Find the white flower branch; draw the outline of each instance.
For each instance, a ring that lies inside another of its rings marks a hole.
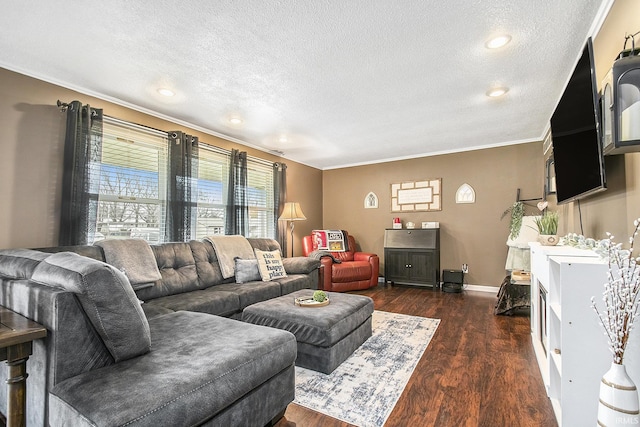
[[[617,364],[622,364],[630,332],[639,314],[638,301],[638,296],[640,292],[640,259],[633,256],[635,239],[640,229],[640,217],[634,223],[635,230],[629,239],[630,249],[623,249],[621,244],[614,244],[613,236],[607,233],[608,238],[599,242],[593,250],[608,261],[607,283],[605,283],[602,300],[605,308],[601,310],[596,306],[595,297],[591,297],[592,306],[598,316],[607,336],[610,350],[613,355],[613,361]]]

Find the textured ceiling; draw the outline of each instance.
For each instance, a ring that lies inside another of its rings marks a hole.
[[[1,3],[3,23],[0,27],[0,66],[162,117],[268,151],[281,151],[284,157],[322,169],[540,140],[586,39],[613,0],[451,0],[310,0],[306,1],[258,0],[131,1],[117,0],[107,2],[6,0]],[[512,36],[511,44],[491,51],[483,46],[490,36],[505,32]],[[484,94],[493,85],[509,86],[509,93],[496,100]],[[177,94],[169,99],[156,93],[159,87],[171,88]],[[244,121],[234,126],[228,120],[235,115]]]

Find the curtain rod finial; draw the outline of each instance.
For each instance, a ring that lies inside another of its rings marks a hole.
[[[64,103],[59,100],[57,100],[57,107],[60,108],[61,112],[65,112],[69,106],[69,104],[68,103]]]

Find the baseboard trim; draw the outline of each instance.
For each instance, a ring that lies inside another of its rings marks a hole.
[[[499,291],[499,287],[492,286],[480,285],[464,284],[463,287],[464,290],[483,292],[492,293],[496,293]],[[386,284],[385,278],[382,276],[378,276],[378,284]],[[442,282],[440,282],[440,287],[442,287]]]
[[[474,291],[493,293],[497,293],[499,291],[499,287],[482,285],[474,285],[468,284],[463,286],[465,290]]]

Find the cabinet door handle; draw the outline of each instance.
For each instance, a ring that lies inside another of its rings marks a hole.
[[[407,266],[410,268],[412,268],[412,265],[410,264]]]

